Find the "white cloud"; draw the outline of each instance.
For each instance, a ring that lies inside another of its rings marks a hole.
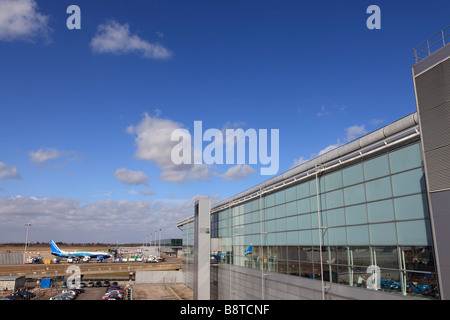
[[[0,40],[10,41],[17,40],[33,41],[35,39],[40,37],[48,40],[50,29],[48,25],[49,17],[38,12],[38,6],[34,0],[0,0]]]
[[[125,54],[130,53],[137,53],[141,55],[145,58],[156,59],[165,59],[169,58],[173,55],[171,51],[158,43],[151,43],[142,39],[138,36],[130,33],[129,24],[120,24],[114,20],[98,26],[96,34],[91,41],[91,47],[94,52],[99,53]]]
[[[7,166],[5,163],[1,162],[0,163],[0,180],[11,179],[21,179],[21,178],[16,167],[17,166],[11,165]]]
[[[294,158],[293,164],[291,168],[295,167],[302,164],[303,163],[309,160],[303,158],[303,156],[299,157],[301,158],[295,159]]]
[[[136,136],[135,140],[137,148],[135,155],[138,159],[155,162],[162,171],[160,177],[163,181],[181,183],[191,180],[208,180],[211,174],[210,170],[211,166],[204,164],[184,164],[176,165],[172,162],[171,153],[174,146],[180,142],[175,141],[171,141],[171,135],[174,130],[183,128],[182,124],[166,119],[161,119],[157,117],[151,117],[146,112],[138,125],[128,127],[127,132]]]
[[[321,111],[317,113],[317,116],[320,117],[329,115],[331,113],[328,111],[326,111],[325,106],[322,106],[321,109]]]
[[[218,176],[220,176],[224,178],[224,179],[231,180],[238,180],[246,178],[252,174],[255,170],[251,167],[252,166],[239,164],[228,169],[224,174]]]
[[[371,120],[370,123],[371,125],[375,125],[375,126],[383,123],[384,121],[385,120],[375,118]]]
[[[30,158],[30,162],[39,165],[43,164],[48,161],[51,160],[72,155],[76,155],[74,151],[58,151],[57,149],[53,148],[40,148],[39,150],[35,151],[30,151],[29,154]],[[65,160],[72,160],[76,158],[74,158],[68,158]]]
[[[115,171],[113,175],[121,182],[128,185],[139,185],[141,184],[148,185],[148,177],[144,172],[140,171],[135,171],[129,170],[125,168],[120,168]]]
[[[334,144],[330,145],[323,149],[319,151],[318,155],[322,155],[340,146],[341,146],[341,145],[339,138],[336,144]]]
[[[347,137],[347,141],[350,141],[355,139],[361,136],[366,134],[367,132],[364,125],[358,126],[359,125],[355,125],[345,129],[346,131]]]

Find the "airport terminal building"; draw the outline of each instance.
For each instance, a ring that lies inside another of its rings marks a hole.
[[[178,227],[183,230],[183,268],[187,285],[194,289],[194,298],[215,300],[300,299],[450,299],[450,45],[445,45],[444,37],[444,45],[417,62],[412,68],[417,107],[417,111],[380,129],[300,165],[282,174],[211,206],[209,198],[200,198],[194,209],[194,215],[178,222]]]

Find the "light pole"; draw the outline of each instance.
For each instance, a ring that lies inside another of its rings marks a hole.
[[[25,264],[26,256],[27,245],[28,241],[28,237],[29,227],[33,225],[31,223],[27,223],[25,226],[27,227],[26,236],[25,249],[24,253],[23,264]]]
[[[159,257],[161,257],[161,229],[162,231],[161,227],[160,229],[159,232],[160,230],[159,237]]]

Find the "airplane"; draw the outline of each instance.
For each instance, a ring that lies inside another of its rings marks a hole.
[[[83,257],[85,261],[89,260],[91,258],[97,258],[97,260],[107,259],[112,256],[109,253],[105,252],[101,252],[97,251],[93,252],[69,252],[60,250],[53,240],[50,241],[51,249],[52,249],[51,254],[59,257],[68,258],[79,257]]]

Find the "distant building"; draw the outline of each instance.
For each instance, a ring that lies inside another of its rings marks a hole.
[[[1,276],[0,279],[0,290],[3,291],[16,291],[21,288],[25,286],[25,276]]]

